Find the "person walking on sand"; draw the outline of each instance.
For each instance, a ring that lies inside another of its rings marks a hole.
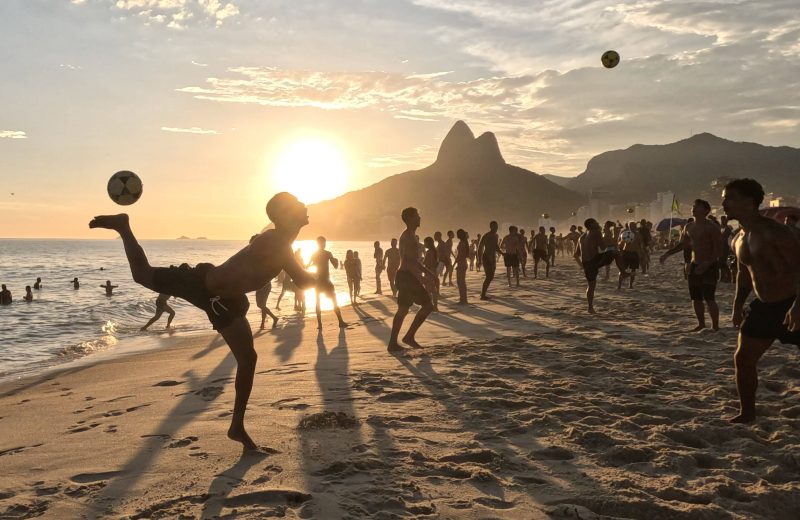
[[[533,236],[530,242],[530,249],[533,256],[534,268],[534,279],[538,279],[538,266],[540,261],[544,261],[546,269],[546,277],[549,277],[549,269],[550,267],[548,251],[548,240],[544,226],[540,226],[537,234]]]
[[[462,229],[458,229],[456,235],[459,240],[457,248],[455,267],[457,282],[459,293],[459,304],[468,304],[467,296],[466,275],[468,267],[469,251],[470,249],[468,233]]]
[[[113,289],[119,287],[116,285],[112,285],[110,281],[111,280],[107,280],[105,284],[99,286],[105,290],[105,295],[109,297],[113,295]]]
[[[355,290],[358,274],[353,250],[348,249],[343,264],[345,271],[351,302],[354,306],[358,304],[358,295]]]
[[[151,290],[182,298],[205,311],[212,325],[224,338],[236,359],[235,402],[228,434],[229,438],[242,444],[245,449],[254,450],[258,448],[245,429],[244,418],[247,404],[252,388],[257,359],[251,328],[246,318],[249,302],[245,293],[259,289],[282,270],[286,271],[300,289],[316,286],[324,290],[332,290],[331,282],[324,280],[319,282],[313,274],[305,271],[292,253],[291,246],[302,227],[308,224],[307,208],[289,193],[283,192],[272,197],[266,207],[266,213],[276,227],[262,233],[249,244],[219,266],[203,262],[194,267],[183,264],[179,267],[160,268],[151,266],[145,253],[132,232],[127,214],[95,217],[89,224],[89,228],[103,228],[116,231],[121,237],[134,281]]]
[[[476,252],[476,264],[475,271],[480,273],[482,265],[482,260],[481,256],[477,252],[482,236],[480,233],[478,233],[474,242],[475,242]]]
[[[468,251],[469,271],[473,271],[474,267],[477,250],[477,240],[471,240],[468,247]]]
[[[722,207],[728,217],[739,221],[741,229],[734,240],[733,247],[738,263],[732,319],[733,325],[739,328],[737,349],[734,355],[735,375],[740,404],[740,413],[729,420],[734,423],[751,423],[756,417],[755,397],[758,384],[757,365],[759,360],[776,339],[782,343],[800,346],[800,238],[791,228],[759,214],[759,206],[763,202],[764,190],[757,181],[750,179],[737,179],[728,183],[722,193]],[[744,304],[752,291],[756,296],[745,313]]]
[[[689,293],[698,324],[691,332],[697,332],[706,328],[705,315],[706,307],[712,322],[712,330],[719,331],[719,308],[715,300],[716,287],[719,276],[719,259],[723,252],[722,240],[719,225],[714,223],[707,218],[711,208],[708,202],[701,199],[696,199],[691,210],[695,220],[687,224],[681,236],[681,241],[662,255],[659,260],[662,265],[668,257],[680,251],[684,251],[688,242],[692,255],[687,275]]]
[[[621,251],[622,264],[625,270],[630,270],[628,278],[629,280],[629,288],[633,289],[637,269],[640,269],[643,246],[642,236],[637,227],[635,222],[630,222],[626,230],[628,233],[622,232],[620,239],[619,246]],[[622,283],[624,278],[621,272],[618,278],[618,291],[622,290]]]
[[[433,310],[438,312],[438,302],[440,295],[440,288],[445,282],[440,283],[438,277],[442,274],[437,270],[442,264],[438,256],[439,247],[435,243],[434,238],[430,237],[426,237],[423,242],[423,243],[426,248],[426,252],[423,261],[423,265],[429,270],[433,272],[437,275],[436,286],[434,291],[431,291],[431,297],[433,306]]]
[[[548,255],[548,260],[549,266],[555,266],[556,248],[556,237],[555,233],[556,229],[554,226],[549,228],[550,233],[548,236],[548,243],[547,247]]]
[[[380,246],[380,242],[375,240],[374,245],[374,254],[373,256],[375,260],[375,273],[376,289],[375,294],[382,295],[381,280],[381,274],[385,266],[383,261],[384,255],[383,249]]]
[[[489,286],[494,277],[496,268],[497,254],[500,249],[499,242],[499,238],[497,233],[498,225],[496,221],[490,221],[490,230],[482,236],[478,245],[478,250],[477,255],[484,269],[485,277],[482,287],[480,300],[489,300],[490,298],[487,293]]]
[[[0,305],[10,305],[13,300],[11,292],[7,288],[5,284],[0,285]]]
[[[386,266],[387,276],[393,296],[396,297],[397,293],[396,282],[396,275],[400,265],[400,252],[397,246],[398,242],[396,238],[391,238],[391,247],[385,251],[384,262]]]
[[[164,312],[168,313],[167,323],[165,328],[169,330],[176,313],[168,304],[168,300],[171,296],[160,292],[155,301],[155,315],[139,330],[145,331],[162,316]]]
[[[407,207],[401,212],[401,217],[406,226],[400,238],[401,265],[396,278],[398,293],[398,309],[393,319],[391,332],[387,348],[389,352],[397,354],[404,352],[404,348],[399,344],[398,339],[403,322],[409,311],[411,305],[415,303],[421,306],[402,340],[407,345],[414,347],[420,347],[415,335],[433,309],[431,294],[435,289],[437,278],[436,273],[426,268],[419,260],[418,251],[418,242],[414,235],[421,223],[421,218],[417,209],[412,207]]]
[[[266,282],[264,286],[255,291],[256,306],[261,310],[261,317],[260,330],[264,330],[266,317],[269,316],[272,320],[272,329],[276,328],[279,318],[268,308],[267,301],[272,288],[272,283],[271,280]]]
[[[507,280],[510,289],[512,286],[511,280],[512,272],[516,282],[516,286],[520,287],[520,274],[519,270],[521,251],[525,246],[518,231],[517,227],[513,225],[509,227],[509,233],[501,240],[500,248],[503,253],[504,264],[506,268]]]
[[[333,303],[333,309],[338,320],[339,328],[344,328],[348,325],[343,319],[340,309],[337,302],[334,287],[330,279],[330,264],[338,269],[339,262],[330,251],[326,251],[326,239],[322,236],[317,237],[318,250],[311,257],[307,268],[312,265],[316,266],[318,285],[315,296],[315,309],[318,325],[318,330],[322,330],[321,304],[320,299],[321,295],[327,296]]]
[[[526,266],[528,258],[527,243],[527,239],[524,229],[520,229],[519,232],[520,238],[520,242],[522,246],[520,250],[520,267],[522,274],[523,278],[527,278]]]
[[[34,290],[40,290],[42,287],[41,277],[37,277],[33,287]]]
[[[448,281],[447,286],[453,286],[453,282],[452,279],[454,271],[454,266],[453,261],[455,257],[453,250],[453,246],[455,234],[451,229],[447,233],[448,238],[445,242],[445,249],[439,253],[441,258],[442,253],[446,253],[446,262],[445,260],[446,267],[444,275]],[[443,284],[444,286],[444,279]]]
[[[353,254],[356,267],[356,272],[357,274],[354,283],[354,293],[356,297],[360,298],[361,290],[361,282],[363,281],[362,270],[362,263],[359,257],[358,251],[354,251]]]
[[[573,257],[582,265],[587,283],[586,295],[588,306],[588,311],[591,315],[596,313],[593,304],[597,277],[600,269],[612,262],[616,262],[622,277],[627,276],[618,251],[604,247],[600,225],[595,219],[589,218],[583,223],[587,230],[579,239]]]

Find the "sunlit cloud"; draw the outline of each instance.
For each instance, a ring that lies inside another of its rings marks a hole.
[[[208,67],[208,64],[204,63],[200,63],[193,60],[192,59],[191,64],[200,67]]]
[[[177,133],[185,133],[207,135],[220,135],[220,131],[205,129],[197,127],[183,128],[172,127],[168,127],[162,126],[161,130],[168,132]]]
[[[171,29],[183,29],[188,27],[191,23],[221,25],[226,19],[234,17],[240,13],[239,8],[232,2],[222,2],[217,0],[72,0],[72,4],[79,5],[86,4],[90,2],[105,5],[114,10],[132,15],[145,21],[146,25],[164,25]]]
[[[0,138],[17,139],[25,139],[28,137],[24,131],[0,130]]]

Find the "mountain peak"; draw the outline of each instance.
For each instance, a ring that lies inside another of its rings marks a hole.
[[[713,134],[706,132],[702,132],[704,133],[694,134],[689,138],[684,141],[689,142],[700,144],[702,144],[728,142],[727,140],[719,137]]]
[[[484,166],[505,163],[500,152],[498,143],[494,133],[486,132],[476,139],[468,125],[463,121],[459,120],[452,127],[442,142],[437,158],[436,163],[440,165],[458,170],[469,169],[474,169],[476,165]]]

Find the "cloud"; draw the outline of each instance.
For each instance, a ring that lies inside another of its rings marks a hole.
[[[0,130],[0,138],[19,139],[25,139],[28,137],[24,131]]]
[[[197,62],[193,60],[191,60],[191,64],[200,67],[208,67],[208,64]]]
[[[147,25],[164,25],[171,29],[184,29],[193,24],[210,24],[216,26],[222,25],[225,20],[239,15],[239,8],[232,2],[222,2],[217,0],[72,0],[72,3],[77,5],[86,4],[90,2],[103,5],[116,11],[130,14],[145,21]]]
[[[183,128],[172,127],[168,127],[162,126],[161,130],[169,132],[178,133],[186,133],[206,135],[220,135],[220,131],[205,129],[197,127]]]

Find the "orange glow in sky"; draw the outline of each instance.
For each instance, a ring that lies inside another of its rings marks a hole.
[[[271,185],[278,191],[288,191],[305,203],[309,204],[336,197],[347,191],[350,186],[351,168],[342,150],[332,142],[321,138],[302,138],[286,144],[278,153],[271,170]]]

